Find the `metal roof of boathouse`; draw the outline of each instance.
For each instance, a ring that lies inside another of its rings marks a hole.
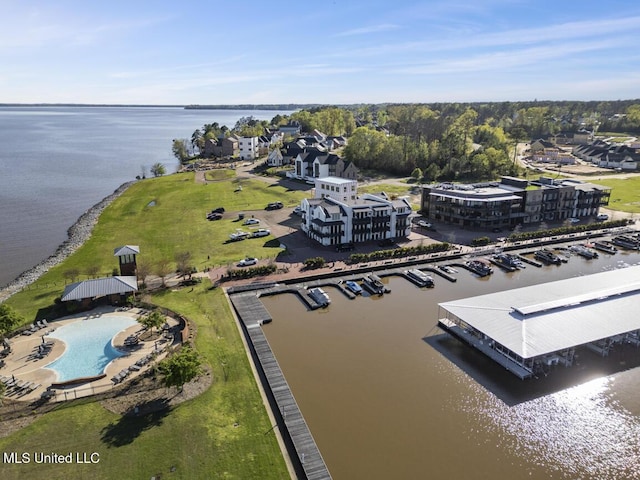
[[[640,329],[640,317],[637,313],[640,302],[640,265],[610,271],[452,301],[439,304],[440,308],[446,311],[448,317],[454,316],[525,359],[555,352]]]

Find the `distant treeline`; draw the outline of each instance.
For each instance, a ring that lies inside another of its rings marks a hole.
[[[195,104],[193,105],[188,105],[183,108],[188,109],[192,109],[196,110],[200,109],[207,110],[211,109],[220,110],[290,110],[288,111],[303,109],[310,109],[319,107],[319,104],[245,104],[223,105],[203,105]]]

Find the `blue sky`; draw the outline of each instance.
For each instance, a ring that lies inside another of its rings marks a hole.
[[[284,0],[215,2],[200,0],[166,1],[0,0],[0,103],[67,102],[80,103],[191,104],[276,103],[349,103],[550,100],[607,100],[640,98],[640,1],[461,0],[428,1],[324,0],[305,2]]]

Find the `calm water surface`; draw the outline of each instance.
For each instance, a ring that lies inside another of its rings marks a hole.
[[[620,372],[610,375],[580,366],[598,358],[585,352],[572,369],[558,369],[556,377],[522,382],[474,351],[436,329],[439,302],[596,272],[639,262],[639,254],[618,254],[589,261],[573,256],[566,265],[534,268],[508,274],[497,270],[490,278],[478,279],[460,268],[455,285],[437,276],[435,289],[421,289],[396,276],[388,279],[392,293],[383,297],[362,297],[351,301],[332,288],[326,288],[333,302],[327,310],[309,312],[293,294],[262,299],[275,320],[263,328],[334,479],[457,479],[640,478],[640,401],[636,395],[640,369],[617,368]]]
[[[195,129],[214,121],[232,128],[240,117],[248,116],[269,120],[277,114],[291,112],[234,110],[187,110],[175,107],[0,107],[0,287],[24,271],[52,254],[67,237],[66,232],[81,214],[118,188],[122,183],[133,180],[157,162],[164,163],[169,173],[174,171],[178,163],[171,151],[173,138],[189,139]]]

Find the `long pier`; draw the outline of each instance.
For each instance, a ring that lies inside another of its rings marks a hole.
[[[249,291],[231,295],[229,297],[241,321],[245,334],[249,340],[251,352],[257,366],[259,366],[261,379],[268,385],[267,391],[274,415],[277,417],[277,425],[280,429],[298,478],[310,480],[327,480],[332,478],[279,365],[262,329],[261,325],[272,320],[270,315],[258,297],[256,291]]]

